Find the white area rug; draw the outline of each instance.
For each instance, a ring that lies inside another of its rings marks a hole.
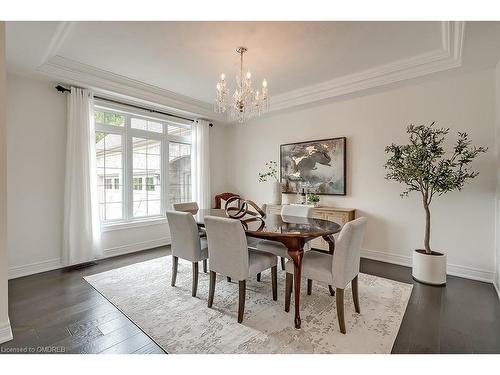
[[[209,276],[200,272],[197,298],[191,297],[191,263],[180,260],[176,287],[170,287],[171,267],[171,255],[90,276],[84,277],[88,282],[123,312],[169,353],[390,353],[402,320],[412,289],[412,285],[365,274],[359,275],[360,314],[355,313],[350,288],[345,293],[345,312],[347,335],[341,334],[338,327],[334,297],[330,296],[327,286],[314,283],[312,296],[307,296],[305,279],[302,284],[301,310],[302,328],[298,330],[294,328],[293,299],[290,313],[284,312],[284,271],[278,270],[278,301],[272,301],[270,272],[262,273],[262,282],[257,282],[255,277],[247,281],[247,294],[244,320],[242,324],[237,324],[238,283],[227,283],[226,278],[218,275],[213,308],[207,308]]]

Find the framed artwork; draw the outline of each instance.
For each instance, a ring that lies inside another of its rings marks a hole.
[[[280,180],[282,184],[283,193],[296,193],[302,191],[303,188],[312,193],[326,195],[346,195],[346,137],[326,139],[280,145]]]

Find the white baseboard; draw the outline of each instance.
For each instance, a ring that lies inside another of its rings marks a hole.
[[[52,259],[28,264],[19,266],[11,267],[8,270],[8,278],[11,279],[17,278],[34,274],[40,273],[57,269],[62,267],[62,263],[61,258]]]
[[[9,319],[8,319],[6,323],[0,324],[0,344],[4,343],[13,339],[13,336]]]
[[[493,283],[494,281],[494,272],[492,271],[480,269],[472,267],[453,264],[447,264],[447,274],[450,275],[484,282]],[[371,259],[394,264],[410,267],[412,266],[412,260],[410,256],[389,253],[364,249],[361,252],[361,256],[368,259]]]
[[[168,245],[172,242],[170,237],[164,237],[157,239],[151,240],[130,244],[109,248],[104,250],[104,258],[107,258],[126,254],[134,252],[153,248]]]
[[[49,260],[38,262],[20,266],[10,267],[8,271],[8,278],[12,279],[58,269],[63,267],[61,258],[58,258]],[[109,248],[104,250],[103,258],[107,258],[134,252],[167,245],[171,242],[170,236],[157,239],[151,240]]]
[[[389,253],[373,250],[361,249],[361,257],[365,258],[384,262],[394,264],[411,267],[412,265],[411,258],[407,256]]]

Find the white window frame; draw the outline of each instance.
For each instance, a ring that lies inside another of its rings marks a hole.
[[[95,100],[94,109],[108,111],[120,114],[125,116],[125,122],[123,126],[117,126],[95,122],[95,131],[121,135],[122,139],[122,174],[123,178],[122,185],[122,219],[108,220],[101,221],[101,227],[103,231],[116,229],[117,226],[129,227],[140,226],[162,222],[166,222],[166,212],[169,199],[169,142],[176,142],[192,145],[191,137],[168,135],[168,125],[187,128],[191,129],[191,122],[176,119],[168,116],[156,115],[152,116],[146,111],[137,110],[133,108],[123,105],[113,104],[105,101]],[[160,181],[161,191],[161,211],[160,215],[147,216],[141,217],[133,217],[133,148],[132,141],[134,137],[159,140],[161,143],[161,152],[160,156],[161,164],[161,177]],[[155,121],[163,124],[163,133],[131,128],[131,118],[136,118]]]

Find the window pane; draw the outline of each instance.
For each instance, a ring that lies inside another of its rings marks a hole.
[[[133,217],[160,215],[161,199],[160,179],[161,175],[161,142],[156,140],[134,137],[132,141],[133,145],[132,149],[133,169]]]
[[[95,122],[97,123],[116,126],[124,126],[125,120],[125,116],[121,114],[117,113],[108,112],[103,110],[96,109],[94,113],[95,118]]]
[[[119,203],[106,203],[105,208],[106,221],[107,220],[114,220],[121,219],[122,217],[122,202],[117,202]]]
[[[133,118],[131,120],[131,128],[135,129],[146,130],[147,130],[147,121],[143,119]]]
[[[171,135],[182,136],[187,137],[191,137],[191,128],[189,127],[184,127],[176,125],[173,125],[169,124],[168,127],[168,134]]]
[[[188,202],[192,200],[191,195],[191,146],[188,144],[173,142],[169,142],[169,179],[168,183],[169,189],[169,204],[184,202]]]
[[[138,118],[131,118],[131,128],[154,132],[159,133],[163,133],[163,126],[161,123],[149,120]]]
[[[160,215],[161,211],[161,201],[159,200],[149,200],[148,203],[148,215]]]
[[[161,123],[150,121],[148,121],[148,130],[153,132],[162,133],[163,131],[163,126]]]
[[[123,176],[122,157],[123,148],[122,145],[122,136],[103,132],[96,132],[96,154],[98,199],[100,210],[100,217],[101,221],[123,219],[123,197],[122,180]]]

